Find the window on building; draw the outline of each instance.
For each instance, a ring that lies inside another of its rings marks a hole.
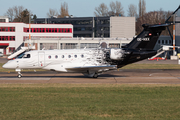
[[[99,44],[97,43],[81,43],[81,49],[86,48],[97,48]]]
[[[0,41],[15,41],[15,36],[0,36]]]
[[[172,42],[173,41],[169,40],[169,44],[172,44]]]
[[[162,44],[164,44],[164,40],[162,40]]]
[[[168,40],[164,40],[166,41],[166,44],[168,44]]]
[[[57,43],[40,43],[40,50],[45,49],[46,50],[50,50],[57,49]]]
[[[8,32],[12,32],[15,31],[15,27],[0,27],[0,32],[4,32],[4,31]]]
[[[41,32],[45,33],[43,32],[50,33],[52,32],[55,33],[53,32],[58,33],[72,33],[72,29],[70,28],[31,28],[31,31],[34,32],[38,32],[43,33]],[[24,32],[29,32],[29,28],[24,28]],[[2,27],[1,30],[2,32]],[[12,30],[12,29],[11,28],[11,30]]]
[[[12,53],[16,50],[15,49],[14,47],[9,47],[9,52]]]
[[[110,43],[109,46],[109,48],[120,48],[120,44],[116,43]]]
[[[61,49],[76,49],[78,45],[77,43],[61,43],[60,46],[61,44]]]

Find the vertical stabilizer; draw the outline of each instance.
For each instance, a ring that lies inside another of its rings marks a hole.
[[[162,31],[166,29],[166,27],[170,25],[171,24],[167,24],[153,25],[149,25],[146,24],[142,25],[144,28],[144,30],[135,38],[126,46],[129,49],[144,50],[153,50],[154,47]]]

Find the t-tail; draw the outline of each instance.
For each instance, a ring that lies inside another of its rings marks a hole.
[[[123,47],[124,52],[125,50],[123,57],[121,58],[123,59],[118,61],[117,67],[120,68],[128,64],[143,60],[151,57],[157,54],[157,51],[155,50],[153,50],[156,43],[163,30],[164,30],[170,25],[172,24],[168,23],[167,24],[149,25],[145,24],[143,25],[144,29],[137,37],[133,39],[130,43]]]
[[[142,50],[153,50],[156,43],[163,30],[165,30],[167,26],[172,25],[168,23],[169,24],[165,24],[151,25],[145,24],[141,25],[144,27],[144,30],[135,38],[126,46],[127,49]]]

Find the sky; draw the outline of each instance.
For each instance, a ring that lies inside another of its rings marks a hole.
[[[94,15],[94,11],[96,6],[97,8],[101,3],[105,3],[108,7],[111,1],[113,1],[115,2],[116,0],[0,0],[1,5],[0,10],[0,16],[4,16],[4,15],[8,9],[8,8],[12,8],[14,6],[23,6],[23,7],[28,9],[29,10],[39,18],[45,18],[48,16],[46,15],[51,7],[51,9],[56,9],[59,11],[61,4],[61,3],[65,2],[68,3],[69,13],[69,14],[74,16],[75,17],[93,17]],[[177,9],[177,8],[180,4],[180,0],[145,0],[146,2],[146,12],[147,12],[163,9],[161,10],[168,11],[173,11]],[[121,2],[124,11],[126,16],[127,16],[127,13],[128,7],[131,3],[132,4],[136,5],[138,9],[138,6],[139,0],[117,0],[117,1]]]

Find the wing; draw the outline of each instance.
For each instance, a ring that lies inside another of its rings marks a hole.
[[[117,68],[117,66],[115,65],[111,65],[107,66],[88,66],[78,67],[66,68],[67,71],[80,72],[84,72],[88,70],[93,71],[103,71],[116,70]]]

